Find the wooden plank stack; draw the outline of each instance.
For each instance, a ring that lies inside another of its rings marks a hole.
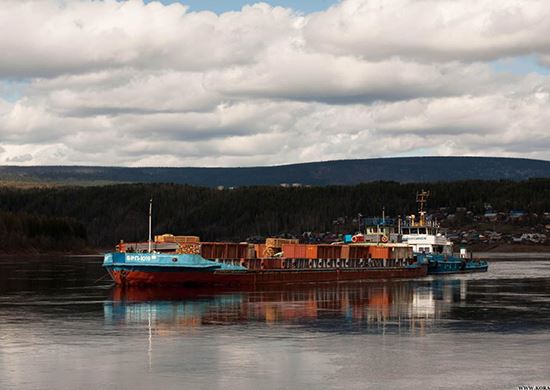
[[[277,253],[281,252],[284,244],[298,244],[300,240],[296,239],[271,238],[267,238],[265,244],[266,245],[264,253],[264,257],[273,257]]]
[[[165,243],[169,242],[170,243],[176,243],[180,244],[185,243],[198,243],[201,239],[197,236],[175,236],[172,234],[163,234],[161,235],[156,235],[154,241],[156,242]]]
[[[177,253],[180,254],[188,254],[199,255],[201,254],[200,245],[199,243],[180,243],[182,244],[178,244],[178,248]]]

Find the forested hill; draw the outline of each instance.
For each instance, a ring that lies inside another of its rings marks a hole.
[[[62,187],[25,189],[0,187],[0,250],[24,250],[32,247],[39,249],[77,250],[82,247],[101,248],[111,247],[119,240],[132,241],[146,238],[148,205],[150,197],[154,198],[153,229],[155,234],[169,233],[198,235],[205,241],[242,240],[252,236],[270,236],[284,234],[300,235],[304,232],[353,232],[358,228],[355,219],[360,212],[366,216],[380,215],[383,206],[387,216],[408,215],[416,210],[415,194],[423,188],[431,191],[428,208],[435,211],[447,206],[452,212],[461,206],[477,214],[484,213],[486,204],[490,203],[495,210],[506,212],[519,209],[542,216],[550,210],[550,179],[533,179],[521,182],[503,181],[472,181],[425,184],[403,184],[387,182],[368,183],[355,186],[330,186],[305,188],[259,187],[246,187],[222,191],[209,188],[170,184],[135,184],[91,187]]]
[[[39,166],[29,167],[7,166],[0,167],[0,180],[7,182],[30,182],[85,185],[90,184],[121,183],[171,183],[213,187],[219,186],[234,187],[257,185],[273,185],[299,183],[303,185],[352,185],[360,183],[378,181],[393,181],[402,183],[468,180],[497,180],[504,179],[516,181],[525,179],[550,177],[550,161],[508,158],[472,157],[409,157],[407,158],[391,158],[331,161],[265,167],[223,168],[138,168],[63,166]]]

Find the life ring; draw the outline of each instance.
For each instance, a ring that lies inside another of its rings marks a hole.
[[[387,243],[388,241],[388,237],[384,235],[381,237],[381,242],[383,243]]]
[[[352,237],[352,242],[355,243],[365,242],[365,238],[364,235],[359,233],[353,236]]]

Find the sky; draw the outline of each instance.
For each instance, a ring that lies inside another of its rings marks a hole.
[[[172,0],[162,0],[161,3],[166,4],[180,3],[189,6],[190,11],[211,11],[219,14],[220,13],[231,11],[240,11],[243,6],[255,3],[247,0],[192,0],[188,1]],[[302,13],[306,13],[326,10],[331,5],[332,5],[338,2],[335,0],[278,0],[265,2],[273,6],[277,6],[289,8]],[[156,0],[147,0],[146,3],[149,3]]]
[[[238,0],[142,1],[3,0],[0,4],[0,165],[210,166],[256,166],[339,159],[408,156],[508,156],[550,160],[550,1],[544,0],[376,0],[306,1],[286,0],[258,3]]]

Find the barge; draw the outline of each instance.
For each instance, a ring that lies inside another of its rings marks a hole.
[[[405,223],[397,222],[397,233],[384,218],[365,234],[347,235],[343,242],[328,244],[300,244],[296,239],[269,238],[262,244],[219,242],[201,242],[197,236],[175,236],[168,234],[157,236],[152,241],[151,232],[151,219],[152,201],[149,210],[149,240],[145,242],[127,243],[121,242],[114,252],[105,254],[103,266],[117,285],[152,285],[255,286],[286,283],[302,283],[403,278],[416,278],[432,274],[439,274],[488,271],[487,261],[468,258],[464,250],[459,257],[453,255],[452,244],[440,230],[438,224],[427,220],[424,207],[429,194],[423,191],[417,195],[420,219],[416,223],[414,215],[406,218]]]
[[[403,244],[389,244],[314,245],[300,244],[295,240],[273,238],[267,239],[265,244],[257,244],[221,242],[199,242],[197,237],[175,236],[167,241],[165,236],[156,236],[155,242],[143,243],[120,243],[115,252],[105,254],[103,266],[117,285],[196,285],[219,286],[264,285],[286,283],[335,282],[339,281],[421,277],[426,275],[428,267],[426,259],[415,257],[410,246]]]

